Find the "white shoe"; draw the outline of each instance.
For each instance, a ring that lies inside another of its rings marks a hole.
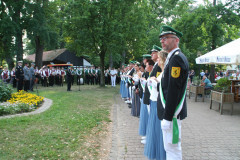
[[[143,140],[146,139],[146,136],[144,136],[140,138]]]
[[[128,100],[124,102],[128,104],[132,102]]]
[[[144,139],[142,140],[141,141],[142,144],[146,144],[146,139]]]

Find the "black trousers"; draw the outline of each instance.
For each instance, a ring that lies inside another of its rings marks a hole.
[[[44,86],[45,88],[47,86],[48,88],[49,84],[49,78],[48,77],[44,77],[44,84],[43,82]]]
[[[17,91],[19,91],[23,89],[23,78],[20,78],[17,82]]]
[[[80,85],[80,80],[81,76],[79,75],[77,75],[77,85]]]
[[[24,83],[24,91],[28,91],[30,88],[30,80],[25,80]]]
[[[70,91],[71,90],[71,86],[72,82],[73,81],[69,80],[67,82],[67,91]]]
[[[53,86],[54,84],[54,76],[50,75],[52,76],[49,76],[49,86]]]

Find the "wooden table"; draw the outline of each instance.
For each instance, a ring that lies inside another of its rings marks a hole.
[[[190,98],[191,93],[195,93],[195,102],[197,102],[197,95],[200,94],[202,95],[202,101],[204,102],[205,93],[204,92],[204,87],[202,86],[198,86],[190,85],[189,92],[189,100]]]
[[[235,94],[239,94],[237,93],[236,93],[235,89],[235,85],[236,87],[238,82],[239,84],[240,80],[235,80],[231,79],[229,80],[233,83],[231,83],[232,93],[234,93],[234,101],[237,102],[238,102],[238,99],[236,97],[238,96]]]

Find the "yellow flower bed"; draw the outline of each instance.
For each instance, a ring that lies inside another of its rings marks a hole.
[[[42,102],[44,98],[40,96],[35,95],[24,91],[22,90],[18,92],[12,94],[10,100],[6,101],[12,104],[17,103],[23,103],[31,105],[37,106]]]

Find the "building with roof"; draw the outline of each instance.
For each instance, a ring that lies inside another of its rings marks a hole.
[[[92,66],[88,60],[83,56],[78,57],[78,56],[65,48],[63,49],[59,49],[43,52],[43,56],[42,61],[43,61],[43,65],[47,65],[51,63],[58,64],[65,64],[69,62],[75,66],[81,66],[83,67]],[[35,62],[35,58],[36,54],[32,54],[27,56],[26,59],[30,61]]]

